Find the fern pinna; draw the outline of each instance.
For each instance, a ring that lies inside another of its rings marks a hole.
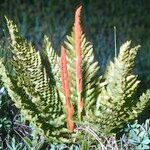
[[[11,20],[6,19],[11,39],[11,50],[13,57],[11,61],[14,73],[10,73],[2,59],[0,61],[0,74],[5,87],[7,88],[8,93],[25,118],[35,124],[38,128],[40,133],[46,137],[51,142],[72,142],[73,139],[77,130],[77,126],[86,126],[95,127],[94,130],[99,129],[97,130],[106,135],[114,133],[116,129],[121,128],[123,125],[137,117],[137,116],[147,105],[149,108],[150,90],[148,90],[139,98],[136,97],[136,92],[139,82],[136,76],[132,74],[136,56],[139,46],[131,47],[131,42],[127,42],[121,46],[119,55],[108,66],[104,75],[100,75],[100,68],[98,64],[94,59],[93,48],[90,42],[88,42],[82,30],[80,21],[82,5],[76,9],[74,28],[70,35],[65,37],[66,39],[61,47],[61,53],[59,57],[53,48],[47,37],[45,36],[42,49],[40,51],[36,51],[32,45],[18,35],[18,30]]]

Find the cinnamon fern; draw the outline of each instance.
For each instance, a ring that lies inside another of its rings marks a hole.
[[[60,57],[53,48],[51,43],[45,35],[43,45],[40,51],[36,51],[32,44],[19,36],[17,27],[12,21],[7,19],[6,18],[11,40],[11,46],[10,50],[13,56],[10,62],[14,73],[10,73],[5,65],[4,60],[0,58],[0,75],[7,90],[14,103],[21,111],[25,118],[35,124],[39,130],[39,133],[43,135],[51,142],[73,142],[78,126],[85,126],[91,127],[95,126],[94,130],[100,131],[105,135],[109,135],[116,132],[116,129],[119,129],[129,122],[137,117],[150,103],[150,94],[149,90],[140,97],[136,96],[137,89],[140,82],[138,81],[137,76],[133,74],[135,59],[139,46],[132,47],[130,42],[128,41],[120,47],[119,55],[109,64],[104,75],[101,75],[99,65],[94,56],[92,44],[88,41],[83,33],[81,26],[81,12],[82,8],[81,6],[76,9],[74,28],[70,35],[67,35],[65,40],[62,44],[61,48]]]

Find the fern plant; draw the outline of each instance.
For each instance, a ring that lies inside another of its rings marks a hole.
[[[136,97],[136,93],[139,82],[136,75],[133,75],[133,71],[135,59],[139,46],[133,47],[131,46],[131,42],[127,42],[121,46],[119,55],[108,66],[106,73],[103,75],[100,74],[100,68],[97,61],[95,61],[92,45],[86,38],[82,30],[80,20],[82,5],[76,9],[74,28],[71,35],[67,36],[66,39],[62,45],[60,54],[57,54],[46,36],[45,35],[43,46],[40,51],[36,51],[32,44],[19,36],[17,27],[11,21],[6,18],[11,40],[11,51],[13,55],[13,59],[10,61],[13,67],[14,73],[10,74],[8,69],[5,66],[2,59],[0,61],[0,74],[5,87],[7,88],[8,93],[26,119],[35,124],[38,128],[40,133],[46,137],[51,142],[73,142],[73,140],[76,135],[77,131],[82,130],[86,127],[89,132],[98,139],[96,132],[99,131],[105,135],[109,135],[115,133],[116,129],[120,128],[125,124],[137,117],[138,114],[147,106],[149,106],[150,90],[143,94],[140,98]]]

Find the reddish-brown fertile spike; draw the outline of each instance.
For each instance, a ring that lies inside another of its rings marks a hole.
[[[81,113],[83,109],[83,100],[81,95],[83,86],[82,83],[82,56],[81,41],[82,35],[81,20],[80,22],[81,18],[81,12],[82,6],[78,7],[75,13],[75,24],[74,22],[75,30],[75,43],[76,59],[76,81],[77,85],[78,101],[78,111],[79,119],[81,119]]]
[[[73,132],[74,130],[74,123],[72,119],[74,113],[74,109],[73,106],[70,101],[70,94],[69,81],[68,74],[67,65],[66,52],[64,47],[62,45],[61,50],[61,74],[62,86],[65,97],[66,107],[67,123],[67,128],[71,131]]]

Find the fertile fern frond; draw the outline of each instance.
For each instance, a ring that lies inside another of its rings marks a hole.
[[[89,116],[89,113],[92,113],[94,104],[96,104],[97,99],[100,92],[101,86],[100,79],[102,78],[99,75],[100,68],[98,64],[94,59],[93,49],[92,45],[88,42],[85,36],[82,32],[81,26],[80,23],[80,19],[81,7],[79,7],[76,12],[75,17],[75,26],[73,31],[69,37],[68,35],[64,44],[66,49],[67,60],[68,62],[67,66],[68,66],[69,81],[71,97],[71,101],[73,102],[75,109],[78,107],[78,116],[80,121],[81,117],[80,119],[80,112],[81,114],[83,108],[83,114],[81,115]]]

